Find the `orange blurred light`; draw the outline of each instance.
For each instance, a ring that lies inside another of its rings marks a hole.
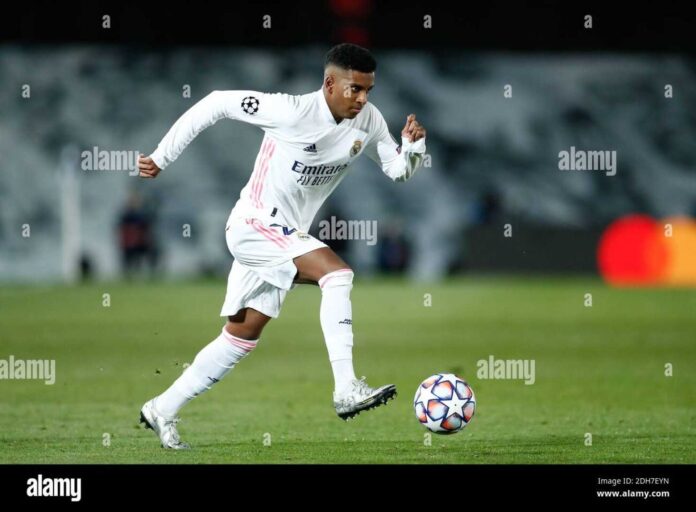
[[[674,217],[666,219],[660,224],[669,253],[669,264],[665,277],[665,284],[681,286],[696,286],[696,221],[687,217]]]

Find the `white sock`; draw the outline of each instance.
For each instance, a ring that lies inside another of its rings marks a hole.
[[[349,385],[356,377],[354,373],[353,363],[352,359],[344,359],[331,361],[331,363],[335,381],[335,391],[340,392],[346,389]]]
[[[349,269],[341,269],[325,275],[318,281],[322,291],[322,297],[320,309],[320,320],[335,380],[335,392],[340,393],[356,378],[353,370],[352,353],[353,340],[352,321],[352,311],[350,299],[350,292],[352,288],[353,272]]]
[[[198,395],[208,390],[221,379],[243,358],[256,347],[258,340],[246,340],[230,335],[223,326],[221,334],[198,353],[193,362],[173,384],[164,392],[155,398],[154,404],[157,411],[167,418],[173,418],[185,404]]]

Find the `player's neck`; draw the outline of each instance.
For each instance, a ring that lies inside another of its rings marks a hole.
[[[343,118],[344,117],[337,116],[334,112],[329,101],[328,94],[325,88],[322,88],[322,92],[327,105],[332,116],[336,124],[340,124],[342,122]]]

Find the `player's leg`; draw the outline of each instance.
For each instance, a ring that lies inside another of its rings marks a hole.
[[[319,284],[319,280],[326,275],[332,272],[345,269],[352,271],[349,265],[332,250],[328,247],[323,247],[294,258],[294,262],[298,272],[295,280],[300,283],[310,284]]]
[[[145,404],[141,413],[141,421],[154,430],[159,435],[164,447],[177,449],[188,448],[186,444],[181,442],[174,425],[177,414],[193,398],[208,390],[234,368],[236,364],[253,350],[257,344],[263,329],[271,318],[251,308],[244,308],[232,316],[228,316],[227,322],[219,336],[202,349],[196,356],[193,362],[171,386],[161,394]]]
[[[243,358],[255,348],[264,327],[271,318],[251,308],[244,308],[233,316],[229,316],[227,322],[219,336],[202,349],[196,356],[192,363],[172,385],[163,393],[155,398],[155,404],[158,411],[166,417],[175,417],[183,406],[196,396],[208,390],[221,379]]]
[[[320,311],[320,320],[335,380],[334,401],[337,412],[341,418],[348,419],[361,411],[384,403],[396,394],[395,386],[390,385],[375,389],[369,388],[363,380],[357,380],[353,368],[352,348],[353,344],[352,311],[350,295],[353,285],[354,271],[333,251],[327,246],[307,253],[294,259],[294,263],[297,268],[296,282],[318,284],[322,292]]]
[[[295,282],[319,285],[319,280],[335,276],[329,283],[336,286],[322,286],[322,298],[320,310],[320,319],[335,380],[335,391],[339,392],[348,387],[355,378],[352,359],[353,334],[352,329],[352,313],[350,299],[350,291],[352,287],[352,269],[331,248],[325,247],[305,254],[294,259],[294,263],[298,270]]]
[[[226,331],[230,334],[239,338],[246,339],[259,339],[261,335],[262,331],[265,326],[272,318],[252,308],[243,308],[236,314],[232,316],[228,316],[228,320],[225,326]]]

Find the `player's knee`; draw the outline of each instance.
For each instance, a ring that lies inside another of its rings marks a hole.
[[[326,274],[319,279],[318,283],[321,289],[323,290],[331,288],[344,286],[345,287],[352,288],[354,273],[351,268],[343,268]]]
[[[252,308],[243,308],[234,315],[229,316],[224,329],[230,334],[246,340],[252,340],[259,339],[265,326],[272,318]]]
[[[261,336],[263,330],[263,326],[235,323],[228,321],[225,326],[225,331],[230,335],[243,340],[258,340]]]

